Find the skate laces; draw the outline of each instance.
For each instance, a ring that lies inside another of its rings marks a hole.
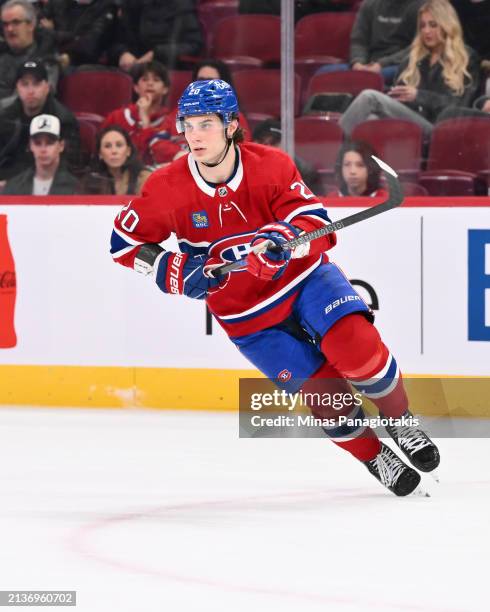
[[[406,425],[404,426],[394,427],[397,434],[397,438],[400,444],[400,446],[414,453],[422,449],[432,445],[430,439],[420,430]]]
[[[375,458],[370,461],[371,465],[376,469],[380,477],[382,484],[389,487],[395,484],[400,476],[406,468],[405,464],[387,447],[383,447],[380,453]]]

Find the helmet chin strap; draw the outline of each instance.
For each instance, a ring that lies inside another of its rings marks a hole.
[[[224,135],[226,140],[226,144],[223,150],[220,158],[219,161],[213,163],[207,162],[200,162],[205,166],[211,168],[213,168],[217,166],[223,162],[226,157],[231,145],[233,141],[233,139],[232,138],[227,136],[227,128],[225,128],[224,131]]]

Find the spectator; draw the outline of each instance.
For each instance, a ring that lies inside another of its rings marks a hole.
[[[36,29],[36,10],[28,0],[9,0],[1,6],[0,11],[3,33],[3,40],[0,39],[0,108],[13,101],[17,70],[28,60],[44,61],[45,65],[49,65],[49,75],[52,86],[56,86],[58,75],[58,67],[54,59],[56,48],[53,34],[41,28]]]
[[[65,169],[61,163],[61,157],[64,147],[64,142],[61,136],[61,125],[58,117],[44,113],[33,118],[30,125],[30,135],[29,146],[34,158],[34,163],[21,173],[8,180],[2,195],[74,195],[77,191],[77,179]]]
[[[123,195],[130,194],[140,194],[143,185],[151,172],[144,167],[138,156],[137,151],[128,133],[119,126],[115,125],[104,128],[99,134],[97,138],[96,154],[93,159],[92,170],[83,181],[83,193],[93,193]]]
[[[266,119],[255,126],[253,133],[253,142],[273,147],[280,148],[281,144],[282,134],[280,121],[275,119]],[[305,183],[312,192],[318,195],[322,195],[323,190],[318,172],[305,161],[295,155],[294,161]]]
[[[196,64],[193,70],[192,77],[192,81],[212,79],[220,79],[225,81],[231,85],[235,90],[232,74],[228,65],[223,61],[215,59],[206,59]],[[244,133],[244,140],[246,141],[251,139],[251,131],[246,117],[240,112],[238,116],[240,126]]]
[[[409,46],[416,33],[417,11],[424,0],[363,0],[356,17],[351,35],[350,56],[350,64],[333,64],[321,67],[317,73],[351,69],[356,70],[365,70],[382,74],[386,83],[391,83],[397,71],[397,66],[408,56]]]
[[[176,134],[175,125],[175,117],[169,114],[169,110],[165,104],[170,85],[168,70],[157,60],[135,65],[132,71],[135,92],[138,97],[136,103],[116,110],[109,114],[102,126],[103,128],[113,125],[118,125],[126,130],[137,149],[141,158],[145,164],[160,164],[170,162],[182,148],[171,139],[171,134]]]
[[[103,52],[111,46],[113,39],[118,7],[118,0],[48,0],[43,10],[43,17],[40,21],[42,27],[53,31],[61,55],[60,60],[64,68],[71,65],[96,64]]]
[[[338,186],[338,190],[328,193],[327,196],[366,196],[371,197],[386,196],[387,192],[381,188],[381,170],[378,164],[373,160],[372,156],[376,154],[369,144],[361,141],[351,141],[343,144],[340,149],[337,158],[335,168],[335,173]]]
[[[50,114],[59,118],[62,126],[66,148],[66,158],[72,168],[78,167],[80,154],[80,140],[78,123],[74,115],[54,97],[50,90],[46,68],[42,63],[27,61],[20,68],[17,74],[16,89],[18,98],[0,112],[0,180],[12,177],[24,169],[31,161],[31,155],[28,150],[29,138],[29,127],[32,118],[40,114]]]
[[[123,70],[128,71],[137,63],[158,60],[171,69],[179,65],[179,56],[198,56],[203,46],[203,38],[194,0],[168,0],[164,2],[157,0],[123,0],[120,15],[118,40],[112,50],[113,61]]]
[[[346,134],[350,135],[355,126],[371,117],[387,117],[411,120],[421,126],[427,136],[430,135],[433,123],[442,110],[449,106],[466,106],[470,105],[478,88],[479,78],[479,70],[476,55],[471,49],[465,47],[460,23],[454,9],[447,0],[429,0],[419,8],[417,33],[411,47],[409,58],[401,65],[395,86],[386,94],[372,90],[366,90],[358,95],[341,118],[340,124]]]

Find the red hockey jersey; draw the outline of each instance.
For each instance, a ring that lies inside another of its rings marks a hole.
[[[251,239],[260,227],[272,221],[281,220],[291,223],[307,232],[330,223],[322,202],[308,190],[290,157],[280,150],[252,143],[242,143],[237,148],[239,158],[235,173],[227,183],[212,186],[201,177],[196,162],[190,154],[153,173],[144,185],[142,194],[121,210],[115,221],[111,251],[115,262],[132,267],[139,246],[144,243],[160,243],[175,233],[181,250],[189,254],[218,257],[225,263],[243,258],[248,252]],[[243,269],[233,272],[228,283],[220,290],[207,295],[206,301],[211,311],[230,336],[241,336],[277,324],[290,314],[295,297],[308,276],[325,258],[323,251],[335,245],[336,239],[333,234],[313,242],[309,256],[291,260],[283,275],[275,281],[262,281]]]

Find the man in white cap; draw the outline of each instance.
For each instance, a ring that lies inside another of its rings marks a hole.
[[[64,141],[61,137],[61,125],[58,117],[48,114],[42,114],[33,118],[30,124],[30,132],[29,147],[35,162],[28,168],[8,181],[2,195],[71,195],[77,192],[77,179],[65,169],[61,163],[61,155],[64,149]]]

